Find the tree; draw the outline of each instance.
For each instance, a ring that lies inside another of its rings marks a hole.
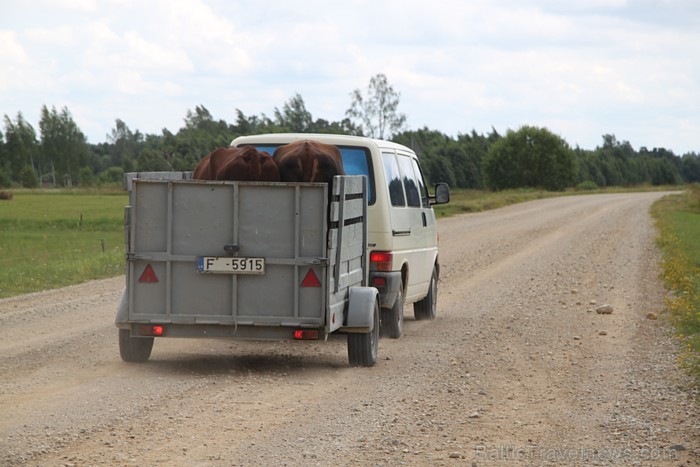
[[[359,121],[358,125],[365,135],[381,139],[391,138],[394,134],[404,128],[406,120],[406,115],[397,112],[400,99],[400,95],[388,82],[387,77],[383,74],[378,74],[370,79],[366,97],[358,88],[351,93],[352,102],[351,106],[346,112],[347,117]]]
[[[487,186],[496,190],[525,187],[543,188],[548,190],[557,191],[573,185],[576,173],[576,168],[574,152],[565,141],[545,128],[523,126],[517,131],[509,130],[505,137],[494,143],[489,150],[483,162],[484,175]]]
[[[658,159],[651,159],[650,175],[652,185],[656,186],[663,185],[673,185],[681,183],[681,178],[673,163],[666,159]]]
[[[39,184],[39,180],[33,167],[26,165],[21,174],[21,182],[23,187],[28,188],[36,188]]]
[[[167,166],[182,166],[184,161],[197,161],[218,147],[224,147],[229,145],[232,139],[232,130],[224,120],[214,120],[210,112],[203,106],[196,106],[194,113],[188,110],[185,120],[185,127],[179,130],[173,139],[167,141],[167,151],[157,147],[146,147],[155,151],[159,154],[149,154],[147,163],[139,156],[139,166],[146,164],[151,166],[155,163],[154,158],[162,157]],[[188,170],[193,170],[195,165],[191,165]],[[168,140],[166,135],[167,130],[164,130],[164,134]]]
[[[277,108],[274,109],[275,119],[275,123],[280,126],[291,132],[310,132],[314,131],[312,114],[307,110],[303,99],[301,95],[297,93],[283,105],[282,112]]]
[[[244,114],[241,110],[236,109],[236,124],[232,126],[236,135],[250,135],[252,134],[268,132],[270,128],[273,124],[271,120],[263,114],[259,117],[254,115],[249,117]]]
[[[41,167],[39,156],[38,144],[35,130],[24,118],[21,112],[19,112],[15,122],[6,115],[4,116],[5,136],[4,153],[3,160],[0,166],[4,166],[7,175],[13,180],[21,183],[25,174],[25,168],[28,167],[35,169],[35,165]]]
[[[142,151],[139,155],[137,161],[137,171],[169,171],[173,170],[169,163],[155,151],[147,149]]]
[[[682,156],[682,173],[684,181],[688,183],[696,183],[700,182],[700,155],[693,153],[687,153]]]
[[[41,110],[41,116],[39,124],[41,135],[41,149],[47,163],[51,166],[53,185],[56,186],[56,179],[61,180],[64,185],[68,186],[72,185],[73,180],[78,180],[78,173],[80,168],[88,164],[89,149],[87,143],[86,138],[74,121],[68,109],[64,107],[59,114],[55,107],[50,110],[44,105]]]
[[[0,188],[8,188],[11,184],[11,179],[9,166],[9,162],[6,150],[6,146],[4,140],[4,134],[0,131]]]
[[[110,153],[111,165],[123,167],[126,160],[132,160],[136,158],[139,152],[143,147],[144,137],[139,131],[133,132],[128,127],[125,122],[120,119],[116,119],[115,128],[107,135],[107,139],[111,146],[109,150]]]

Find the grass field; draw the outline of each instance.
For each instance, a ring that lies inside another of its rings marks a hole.
[[[700,185],[694,185],[681,195],[663,198],[651,208],[660,232],[658,242],[664,253],[663,268],[663,279],[669,293],[666,300],[666,307],[675,326],[683,347],[681,362],[695,377],[700,385]]]
[[[128,198],[124,192],[36,191],[20,191],[14,193],[13,200],[0,200],[0,298],[78,283],[90,280],[122,274],[124,270],[123,210]]]
[[[562,192],[555,192],[532,189],[516,189],[493,192],[481,190],[451,189],[451,199],[449,204],[435,206],[435,211],[438,218],[447,217],[461,213],[478,212],[495,209],[509,205],[533,200],[553,197],[602,193],[614,193],[648,191],[678,191],[678,186],[645,186],[641,187],[616,187],[587,191],[572,189]]]
[[[438,218],[447,217],[458,214],[473,212],[479,212],[494,209],[508,205],[538,199],[557,196],[561,196],[561,193],[550,192],[532,189],[507,190],[499,192],[492,192],[480,190],[454,189],[450,189],[450,203],[442,205],[437,205],[434,209]]]

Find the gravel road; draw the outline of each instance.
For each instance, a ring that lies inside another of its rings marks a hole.
[[[121,362],[113,320],[124,277],[0,300],[0,465],[479,465],[683,465],[700,463],[700,413],[689,379],[677,369],[675,349],[663,308],[664,292],[658,278],[658,253],[648,209],[661,193],[574,196],[535,201],[488,212],[440,220],[441,277],[436,321],[413,321],[412,306],[407,306],[403,338],[380,340],[380,360],[374,368],[349,368],[344,337],[338,335],[327,342],[264,343],[220,340],[157,339],[151,359],[146,365]],[[595,308],[611,304],[613,313],[599,315]]]

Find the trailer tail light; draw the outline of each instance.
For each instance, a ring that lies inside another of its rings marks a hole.
[[[370,254],[370,269],[378,271],[391,271],[392,264],[393,260],[393,255],[391,252],[379,251],[372,251]]]
[[[164,326],[160,325],[145,325],[139,327],[140,335],[147,336],[163,336],[165,330]]]
[[[294,339],[299,340],[316,340],[319,338],[319,334],[318,330],[312,330],[298,329],[294,331]]]

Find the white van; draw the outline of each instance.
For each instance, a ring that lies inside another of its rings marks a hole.
[[[436,218],[431,206],[449,202],[449,189],[446,183],[436,183],[434,196],[429,194],[416,154],[410,148],[391,142],[354,136],[323,134],[266,134],[235,138],[230,146],[253,146],[272,155],[277,147],[296,141],[308,139],[337,146],[343,157],[344,168],[347,175],[366,175],[368,182],[368,241],[370,268],[369,285],[378,289],[380,296],[381,313],[380,326],[382,334],[394,338],[400,337],[402,333],[404,304],[413,303],[415,318],[419,320],[435,319],[436,313],[437,285],[440,270],[439,263]]]

